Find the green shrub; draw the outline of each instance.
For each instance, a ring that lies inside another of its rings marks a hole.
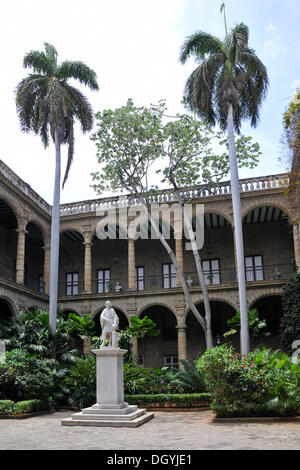
[[[47,359],[40,359],[26,351],[18,350],[13,350],[6,353],[6,362],[0,365],[0,398],[17,401],[38,398],[46,401],[49,397],[54,395],[58,385],[57,372],[54,367],[54,361]]]
[[[182,391],[182,387],[171,382],[174,378],[174,374],[166,367],[159,369],[149,369],[137,366],[131,363],[124,363],[124,391],[128,394],[147,394],[174,393]]]
[[[10,400],[0,400],[0,415],[4,415],[11,414],[13,411],[15,405],[14,401]]]
[[[204,402],[211,402],[212,398],[212,394],[204,393],[196,393],[194,394],[145,394],[129,395],[125,395],[125,401],[131,404],[136,404],[139,406],[144,406],[154,404],[160,404],[162,407],[166,404],[175,404],[179,407],[187,408],[196,407],[199,403]]]
[[[69,400],[68,398],[69,404],[80,407],[81,408],[92,405],[96,400],[96,358],[92,355],[87,355],[78,359],[75,364],[71,366],[67,374],[64,379],[64,384],[68,390]]]
[[[290,354],[293,352],[292,345],[295,340],[300,340],[300,273],[296,272],[288,281],[283,288],[282,302],[283,310],[283,315],[281,319],[279,334],[280,338],[280,345],[283,350]]]
[[[185,370],[180,370],[174,371],[174,377],[171,381],[171,383],[180,387],[181,387],[183,392],[198,393],[205,392],[206,389],[203,375],[196,369],[194,365],[187,360],[181,360]]]
[[[196,361],[196,367],[204,375],[207,387],[215,396],[215,401],[213,405],[213,410],[221,410],[225,409],[233,413],[242,413],[250,407],[258,405],[266,406],[273,400],[277,400],[277,409],[286,405],[295,410],[299,403],[299,372],[296,365],[291,363],[288,357],[283,357],[276,353],[263,349],[254,351],[242,357],[230,347],[223,345],[206,351],[202,357]]]
[[[38,355],[41,358],[53,358],[54,355],[59,362],[63,364],[74,363],[82,351],[82,341],[85,336],[92,336],[94,333],[94,324],[89,315],[83,315],[82,317],[72,313],[71,312],[65,320],[59,313],[57,317],[56,332],[53,336],[49,324],[49,313],[43,311],[39,309],[31,309],[21,313],[14,335],[10,338],[11,348],[16,349],[21,349],[30,353]]]
[[[237,406],[231,406],[231,407],[218,404],[216,400],[214,400],[211,405],[211,408],[214,412],[218,418],[245,417],[284,417],[295,416],[297,413],[297,406],[294,404],[278,402],[272,403],[272,401],[267,403],[261,404],[245,404]]]
[[[41,400],[35,399],[31,399],[33,400],[28,400],[16,402],[13,410],[13,414],[17,415],[20,414],[30,413],[38,411],[41,411],[45,409],[45,404],[46,403]]]

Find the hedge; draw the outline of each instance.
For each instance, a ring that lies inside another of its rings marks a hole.
[[[291,417],[297,415],[297,407],[291,405],[279,403],[273,404],[250,404],[240,405],[236,407],[230,407],[218,404],[214,401],[211,405],[211,409],[215,412],[217,418],[228,418],[251,417]]]
[[[33,399],[32,400],[28,400],[16,402],[9,400],[0,400],[0,415],[14,415],[27,414],[39,411],[49,410],[50,408],[49,404],[46,404],[43,400]]]
[[[161,407],[168,405],[172,406],[173,405],[184,408],[190,408],[199,406],[200,403],[209,402],[209,403],[213,400],[213,395],[209,393],[196,393],[192,394],[155,394],[149,395],[145,394],[129,395],[125,395],[125,401],[130,404],[136,404],[139,406],[148,406],[156,404],[162,405]]]
[[[10,400],[0,400],[0,415],[12,414],[15,405],[14,401]]]

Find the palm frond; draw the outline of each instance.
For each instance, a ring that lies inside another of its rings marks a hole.
[[[72,118],[68,118],[68,123],[66,133],[67,133],[68,151],[68,155],[66,168],[64,177],[62,185],[62,188],[64,188],[65,183],[67,180],[69,173],[70,168],[73,161],[74,153],[74,125],[73,120]]]
[[[86,97],[79,90],[74,87],[64,83],[63,86],[64,99],[69,116],[75,116],[81,124],[81,128],[84,133],[91,130],[93,126],[93,112],[90,104]]]
[[[184,64],[190,56],[194,56],[204,60],[207,54],[219,54],[223,53],[223,45],[221,41],[213,35],[200,31],[187,38],[182,47],[180,53],[179,61]]]
[[[52,67],[53,72],[54,74],[57,68],[57,58],[58,54],[57,51],[54,46],[46,42],[45,41],[44,46],[45,50],[47,59],[51,65]]]
[[[49,61],[44,52],[36,51],[31,51],[25,55],[23,60],[23,64],[24,68],[32,68],[34,72],[42,73],[48,75],[52,75],[54,72],[52,65]]]
[[[95,72],[82,62],[78,61],[64,61],[60,66],[57,73],[58,78],[66,79],[73,78],[79,80],[79,82],[87,86],[92,90],[98,90],[99,86],[97,82],[97,77]]]

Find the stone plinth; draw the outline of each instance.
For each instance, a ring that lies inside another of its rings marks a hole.
[[[154,416],[154,412],[148,412],[144,409],[138,409],[137,405],[128,405],[124,400],[123,365],[123,357],[128,351],[120,348],[104,347],[93,351],[96,356],[96,391],[97,403],[90,407],[84,409],[80,412],[72,414],[70,418],[62,420],[61,424],[72,426],[76,425],[87,426],[133,427],[137,427],[150,419]]]

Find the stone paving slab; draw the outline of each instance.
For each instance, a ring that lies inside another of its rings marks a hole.
[[[137,428],[120,428],[70,427],[61,425],[61,420],[68,417],[73,413],[62,411],[51,414],[33,417],[25,420],[0,420],[0,450],[7,450],[300,450],[300,426],[298,422],[246,423],[213,423],[213,415],[212,411],[186,412],[175,412],[171,413],[157,412],[152,420]]]

